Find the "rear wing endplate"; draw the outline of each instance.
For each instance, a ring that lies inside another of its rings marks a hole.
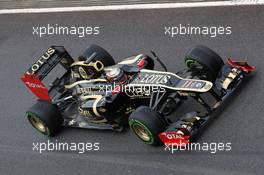
[[[60,63],[66,70],[70,70],[70,65],[74,62],[73,58],[72,58],[63,46],[51,46],[26,72],[22,75],[21,79],[31,92],[40,99],[49,101],[51,100],[48,93],[48,89],[45,86],[42,81],[56,65]]]

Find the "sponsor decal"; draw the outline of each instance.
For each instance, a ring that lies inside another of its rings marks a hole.
[[[142,78],[141,76],[139,81],[140,83],[155,84],[166,84],[171,77],[172,76],[160,74],[145,74]]]
[[[103,117],[99,116],[96,116],[92,114],[91,113],[88,109],[84,109],[80,107],[78,109],[80,115],[84,117],[86,117],[84,118],[90,121],[88,122],[95,123],[104,123],[108,121]],[[78,126],[82,127],[81,125]],[[86,126],[86,123],[85,124]]]
[[[78,111],[79,109],[79,113],[80,115],[90,118],[88,117],[92,117],[91,112],[90,114],[89,110],[85,110],[80,107],[79,107]]]
[[[25,74],[25,75],[22,76],[21,79],[30,90],[33,94],[34,94],[40,99],[44,100],[51,101],[48,91],[48,90],[42,82],[34,76]]]
[[[159,134],[159,137],[164,144],[167,145],[175,145],[180,147],[184,147],[189,144],[189,140],[190,136],[186,136],[181,132],[164,132]]]
[[[35,74],[44,63],[55,53],[55,49],[51,48],[50,48],[36,61],[26,73],[27,75],[31,75]]]
[[[45,89],[45,88],[42,84],[38,84],[33,82],[25,82],[26,85],[30,88],[34,88]]]

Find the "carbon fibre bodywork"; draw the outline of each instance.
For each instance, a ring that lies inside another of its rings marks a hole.
[[[83,65],[79,62],[77,63],[62,46],[52,46],[28,69],[22,77],[23,83],[40,99],[45,100],[57,106],[63,118],[63,125],[69,127],[74,127],[96,129],[107,129],[119,131],[123,130],[128,124],[128,116],[140,106],[148,106],[159,114],[167,125],[167,129],[160,134],[160,138],[165,144],[179,141],[188,142],[189,138],[195,136],[208,122],[212,118],[211,115],[238,86],[247,75],[256,68],[244,62],[236,62],[229,58],[220,71],[219,75],[215,81],[211,81],[203,80],[201,73],[193,70],[187,69],[175,73],[153,70],[154,64],[154,60],[148,56],[142,54],[130,57],[114,65],[106,67],[95,67],[96,62],[89,63],[92,68],[91,71],[96,71],[96,78],[80,79],[76,79],[71,65]],[[167,117],[170,113],[176,109],[179,102],[187,99],[187,97],[192,98],[204,107],[206,112],[202,114],[197,111],[188,113],[182,117],[173,122]],[[51,84],[49,89],[41,82],[57,64],[61,64],[65,71],[63,75],[55,79]],[[116,69],[120,70],[124,73],[125,81],[119,82],[110,82],[106,75],[109,72]],[[213,103],[208,103],[201,95],[208,94],[213,98]],[[173,133],[177,135],[177,141],[168,139],[167,134]],[[169,107],[172,100],[174,105]]]

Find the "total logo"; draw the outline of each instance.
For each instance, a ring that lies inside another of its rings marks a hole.
[[[183,139],[183,135],[176,134],[172,133],[173,134],[168,134],[165,136],[169,139]]]
[[[159,134],[159,137],[162,142],[166,145],[176,145],[181,147],[182,145],[183,147],[186,146],[188,143],[189,145],[189,140],[190,136],[185,136],[181,131],[177,131],[175,132],[164,132]]]

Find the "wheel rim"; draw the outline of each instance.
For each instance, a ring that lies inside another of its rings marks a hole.
[[[42,133],[45,133],[47,130],[44,123],[36,116],[33,114],[28,114],[28,117],[30,122],[33,126],[35,128]]]
[[[133,129],[137,136],[141,138],[143,141],[148,142],[151,140],[151,136],[150,136],[148,131],[143,126],[136,123],[133,125],[132,124]]]

